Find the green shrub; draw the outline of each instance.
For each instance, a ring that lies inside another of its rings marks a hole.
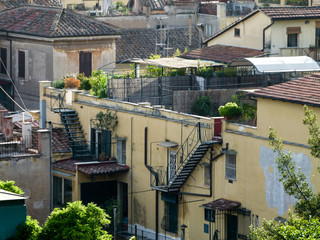
[[[229,67],[225,68],[223,69],[225,70],[219,71],[214,72],[216,73],[218,77],[224,77],[222,76],[229,77],[236,77],[237,75],[237,69],[232,67]]]
[[[65,86],[65,81],[63,80],[56,80],[52,82],[52,87],[59,89],[63,89]]]
[[[299,6],[308,6],[308,1],[306,0],[286,0],[286,5]]]
[[[15,183],[15,181],[4,181],[0,180],[0,189],[11,192],[17,194],[24,194],[24,192],[18,187],[14,185]]]
[[[202,116],[212,116],[213,114],[213,107],[214,107],[212,99],[208,96],[200,96],[198,97],[197,97],[193,104],[191,108],[191,112],[194,114]]]
[[[230,102],[229,102],[224,105],[225,106],[220,106],[218,110],[219,110],[219,114],[222,116],[225,116],[230,119],[232,118],[241,116],[242,112],[241,107],[239,107],[236,103]]]
[[[105,98],[108,96],[107,91],[107,84],[108,78],[106,74],[103,74],[101,70],[97,71],[93,71],[92,75],[89,79],[90,84],[92,88],[91,89],[91,94],[98,97],[99,98]]]
[[[8,239],[6,240],[37,240],[38,238],[38,236],[41,230],[41,226],[40,228],[39,223],[36,219],[33,219],[29,216],[27,216],[26,222],[18,225],[17,228],[15,235],[11,237]]]
[[[80,81],[80,84],[79,89],[82,90],[87,90],[87,91],[91,89],[91,87],[89,79],[82,73],[77,75],[77,79],[81,80]]]
[[[61,209],[55,208],[51,214],[48,218],[39,235],[38,240],[106,240],[111,240],[112,236],[107,233],[103,228],[103,226],[109,225],[110,221],[108,215],[104,211],[104,210],[98,207],[94,203],[90,203],[86,206],[81,203],[81,201],[77,201],[72,203],[67,203],[67,207]]]

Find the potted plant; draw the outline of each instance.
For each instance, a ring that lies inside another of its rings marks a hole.
[[[232,102],[229,102],[224,105],[225,106],[220,106],[218,110],[220,115],[225,117],[227,120],[231,120],[236,119],[240,117],[242,113],[241,107],[239,107],[236,103]]]

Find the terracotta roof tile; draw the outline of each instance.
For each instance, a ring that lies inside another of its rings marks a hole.
[[[201,48],[196,49],[186,53],[181,56],[181,57],[191,59],[198,59],[226,63],[230,63],[237,58],[252,57],[258,56],[264,54],[264,52],[260,50],[230,46],[222,45],[212,45],[212,46]]]
[[[218,199],[208,203],[202,205],[202,207],[210,209],[220,210],[220,211],[233,209],[238,207],[242,204],[240,202],[228,200],[226,199],[221,198],[219,199]]]
[[[157,40],[159,43],[160,36],[160,32],[155,29],[130,29],[128,30],[121,30],[121,38],[116,41],[117,50],[116,56],[118,62],[128,59],[135,58],[149,58],[151,54],[156,54],[156,46]],[[189,28],[169,28],[167,32],[169,44],[168,56],[172,56],[178,48],[180,52],[184,52],[185,48],[189,49],[194,49],[199,47],[199,31],[195,28],[192,29],[192,45],[188,47],[189,41]],[[159,53],[159,45],[158,47],[158,55]]]
[[[125,172],[129,171],[130,168],[128,166],[119,164],[115,162],[110,161],[100,162],[94,162],[90,163],[88,162],[84,163],[81,161],[69,159],[65,160],[63,160],[53,163],[53,167],[56,169],[65,170],[72,172],[76,172],[76,167],[77,163],[81,163],[83,164],[78,164],[78,171],[82,172],[88,175],[96,175],[113,174],[118,173]]]
[[[21,6],[29,5],[29,1],[27,0],[4,0],[5,4],[5,7],[9,9],[10,8],[15,8]],[[48,6],[61,6],[61,4],[56,0],[33,0],[33,4],[31,5]]]
[[[74,13],[66,9],[51,7],[27,6],[17,8],[0,12],[0,30],[9,32],[50,38],[53,37],[72,37],[87,36],[110,35],[119,35],[118,31],[105,24],[88,18],[82,15]]]
[[[260,11],[262,12],[272,19],[275,20],[295,19],[320,18],[320,7],[318,6],[316,7],[275,7],[261,8]]]
[[[305,77],[283,83],[260,89],[251,94],[252,95],[258,97],[266,98],[284,101],[289,102],[314,106],[320,107],[320,74],[318,73],[309,77]]]

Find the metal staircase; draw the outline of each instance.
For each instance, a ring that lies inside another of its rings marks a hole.
[[[187,180],[193,171],[206,154],[208,150],[212,148],[214,144],[222,144],[222,138],[214,138],[211,132],[210,127],[206,126],[202,126],[200,122],[198,122],[185,141],[180,147],[174,157],[170,160],[165,172],[161,167],[157,172],[157,168],[152,168],[157,175],[159,180],[157,185],[153,185],[153,188],[160,191],[169,192],[178,192]]]
[[[73,153],[73,158],[82,158],[91,157],[91,153],[87,144],[86,139],[77,113],[74,109],[65,108],[63,103],[64,95],[62,96],[60,92],[51,92],[51,99],[55,99],[55,102],[51,103],[51,111],[60,114],[61,124],[65,127],[65,132],[68,138],[68,141]]]

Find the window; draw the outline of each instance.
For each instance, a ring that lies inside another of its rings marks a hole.
[[[18,53],[18,77],[23,78],[25,78],[25,51],[23,51],[19,50]]]
[[[126,164],[126,141],[124,140],[117,140],[117,159],[118,163],[122,164]]]
[[[211,222],[215,222],[215,210],[213,209],[206,209],[205,207],[204,212],[205,216],[205,220]]]
[[[236,180],[236,154],[226,154],[225,172],[226,178],[232,180]]]
[[[7,70],[6,72],[7,66],[7,49],[5,48],[0,48],[0,59],[1,57],[0,66],[0,73],[3,74],[7,74]]]
[[[61,206],[66,203],[72,201],[72,181],[70,180],[54,176],[53,177],[53,203],[54,207],[58,207]]]
[[[234,36],[236,37],[240,37],[240,29],[239,28],[235,28],[234,31]]]
[[[299,27],[288,27],[287,30],[287,47],[297,47],[298,45],[298,34],[301,33],[301,28]]]
[[[176,203],[169,202],[165,202],[165,208],[164,217],[162,221],[162,226],[163,226],[165,231],[171,232],[174,233],[178,233],[178,204]]]
[[[208,166],[204,166],[204,185],[210,185],[210,165]]]
[[[315,46],[316,48],[320,48],[320,23],[318,20],[316,23],[315,39]]]
[[[90,52],[83,52],[81,51],[79,55],[79,73],[85,73],[83,74],[87,77],[90,77],[92,73],[92,53]]]
[[[205,24],[205,35],[206,37],[210,37],[212,34],[212,25],[210,24]]]
[[[100,130],[92,128],[91,131],[91,152],[94,157],[97,158],[101,157],[101,155],[104,155],[106,157],[111,157],[111,131],[104,130]]]

